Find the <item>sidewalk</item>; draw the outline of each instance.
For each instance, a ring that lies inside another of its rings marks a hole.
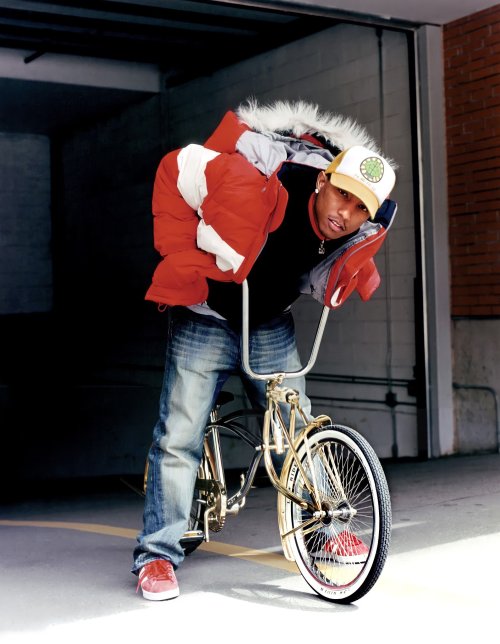
[[[135,577],[129,573],[134,539],[141,524],[142,499],[127,488],[7,504],[0,508],[1,567],[0,586],[0,644],[48,643],[113,640],[122,643],[161,640],[171,643],[203,638],[228,643],[288,637],[292,641],[321,637],[333,642],[340,637],[363,643],[375,637],[384,642],[439,642],[444,635],[447,641],[468,643],[483,633],[496,632],[498,604],[498,554],[500,550],[500,454],[484,455],[385,465],[393,505],[393,535],[389,559],[376,586],[356,604],[340,607],[316,596],[296,571],[249,561],[224,544],[280,554],[274,490],[268,486],[252,490],[244,510],[237,517],[228,517],[224,530],[214,539],[229,556],[201,548],[186,560],[178,572],[181,596],[169,602],[147,602],[135,593]]]

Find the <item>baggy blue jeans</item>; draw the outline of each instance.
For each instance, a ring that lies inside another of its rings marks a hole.
[[[184,307],[173,307],[170,312],[164,376],[159,405],[159,417],[153,431],[153,439],[148,456],[149,468],[143,519],[143,530],[138,534],[132,571],[136,573],[146,563],[159,558],[167,559],[177,568],[185,557],[180,541],[188,525],[196,476],[202,453],[204,428],[217,395],[230,375],[239,374],[252,406],[266,408],[265,381],[250,380],[242,370],[241,333],[237,332],[225,321],[209,315],[197,314]],[[293,318],[289,311],[250,331],[249,347],[250,365],[256,373],[292,372],[300,370],[301,364],[296,345]],[[310,415],[310,402],[305,394],[305,377],[290,379],[288,384],[300,392],[301,404],[306,414]]]

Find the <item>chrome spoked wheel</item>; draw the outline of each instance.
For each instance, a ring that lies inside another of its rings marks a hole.
[[[306,433],[297,446],[298,462],[293,459],[288,460],[281,479],[292,494],[302,500],[301,504],[288,498],[280,503],[281,523],[287,548],[296,562],[303,577],[315,592],[328,600],[340,603],[350,603],[364,596],[374,585],[381,573],[388,554],[391,530],[391,504],[386,479],[377,456],[366,440],[353,429],[337,425],[328,425]]]

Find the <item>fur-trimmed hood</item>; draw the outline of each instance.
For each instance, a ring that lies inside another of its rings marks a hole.
[[[263,133],[273,133],[300,138],[304,135],[308,135],[323,138],[329,147],[337,148],[341,151],[355,145],[362,145],[385,157],[390,165],[396,170],[397,164],[383,155],[375,140],[369,135],[365,128],[348,117],[327,112],[321,112],[318,105],[301,100],[292,102],[280,100],[264,105],[259,105],[256,99],[250,98],[235,110],[238,119],[256,132]]]

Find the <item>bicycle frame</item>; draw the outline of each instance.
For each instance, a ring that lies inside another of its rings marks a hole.
[[[284,380],[304,376],[311,370],[315,363],[328,316],[330,310],[325,306],[320,317],[308,362],[302,369],[294,372],[276,372],[268,374],[257,373],[251,367],[249,357],[249,309],[248,284],[246,280],[242,283],[243,292],[242,355],[243,369],[251,378],[268,381],[266,389],[268,404],[264,414],[261,440],[256,440],[238,420],[245,415],[256,415],[254,410],[239,411],[219,418],[219,407],[213,409],[205,433],[204,454],[209,462],[209,466],[214,478],[206,481],[206,490],[212,500],[212,505],[207,504],[204,516],[204,539],[209,541],[209,530],[221,531],[227,514],[237,514],[244,506],[247,495],[251,488],[260,463],[263,456],[265,468],[271,482],[278,492],[312,514],[315,518],[319,518],[324,512],[316,492],[316,481],[309,481],[297,456],[294,445],[297,413],[303,421],[304,427],[301,431],[302,438],[318,427],[332,423],[328,416],[320,416],[312,420],[307,418],[299,403],[299,392],[293,388],[280,386]],[[244,441],[254,449],[255,453],[246,471],[240,478],[240,487],[234,495],[228,498],[226,480],[222,456],[220,433],[225,429]],[[279,455],[287,453],[286,459],[294,459],[304,478],[308,483],[308,487],[313,503],[307,502],[295,495],[282,484],[274,466],[271,455],[273,451]],[[280,404],[288,404],[290,411],[288,428],[280,408]],[[290,558],[286,544],[286,536],[280,528],[285,555]]]

